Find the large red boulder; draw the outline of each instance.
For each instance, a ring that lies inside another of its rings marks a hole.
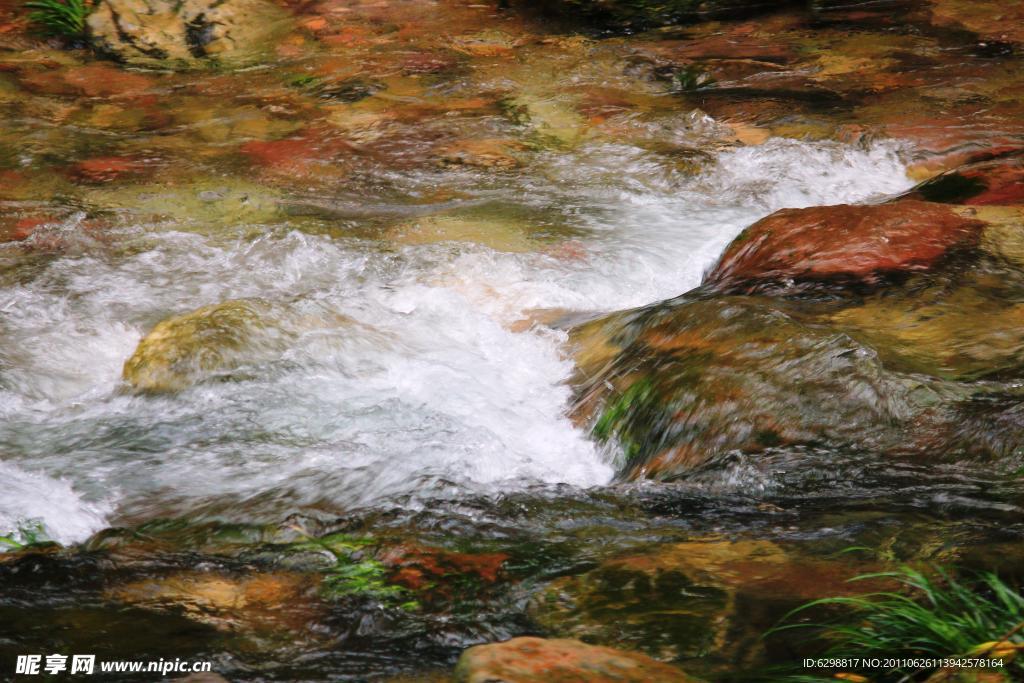
[[[875,284],[885,275],[927,269],[952,251],[976,245],[985,223],[961,216],[949,206],[913,200],[906,200],[888,204],[859,206],[843,205],[781,210],[750,226],[729,245],[719,262],[707,276],[704,283],[731,291],[755,291],[767,284],[787,284],[793,282],[834,282],[840,284]]]

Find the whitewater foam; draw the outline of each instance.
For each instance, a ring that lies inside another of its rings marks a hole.
[[[51,540],[60,543],[72,543],[83,539],[108,526],[106,516],[110,511],[110,505],[101,501],[85,502],[67,481],[52,478],[45,475],[26,471],[9,463],[0,462],[0,479],[3,483],[3,494],[0,498],[0,534],[16,542],[31,540],[26,535],[39,531],[42,535],[38,540]],[[0,543],[0,552],[4,549]]]
[[[749,223],[779,208],[876,199],[909,186],[895,145],[854,148],[834,143],[771,141],[762,146],[725,151],[699,176],[667,170],[647,151],[615,145],[596,146],[550,160],[543,179],[508,188],[506,200],[561,205],[581,235],[571,253],[503,253],[470,244],[436,244],[383,249],[371,242],[276,231],[246,242],[171,231],[146,234],[150,249],[109,257],[56,258],[38,278],[0,291],[16,304],[3,308],[4,337],[0,342],[0,456],[10,468],[32,467],[24,486],[46,486],[50,497],[62,498],[48,515],[29,496],[6,497],[0,521],[42,515],[60,541],[80,540],[104,524],[180,514],[257,521],[301,510],[336,512],[393,498],[415,506],[424,498],[559,482],[583,487],[604,484],[614,476],[608,460],[565,415],[572,364],[564,355],[565,333],[539,324],[524,330],[514,324],[538,308],[594,312],[632,307],[679,294],[695,286],[728,242]],[[247,368],[245,381],[203,383],[175,396],[137,396],[120,389],[120,367],[144,332],[162,318],[214,302],[254,296],[306,311],[347,315],[361,325],[306,330],[286,352]],[[95,505],[108,498],[115,504],[106,519]]]

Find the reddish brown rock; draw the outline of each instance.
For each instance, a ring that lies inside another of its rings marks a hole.
[[[108,239],[104,231],[107,225],[95,218],[89,218],[69,224],[67,216],[54,213],[31,213],[27,215],[10,215],[0,217],[0,244],[7,242],[24,242],[26,249],[38,252],[53,252],[60,251],[81,240],[103,242]]]
[[[5,241],[20,241],[28,238],[39,228],[49,223],[60,220],[51,216],[31,216],[21,218],[11,221],[4,221],[0,226],[0,242]]]
[[[911,141],[922,158],[908,167],[908,176],[920,180],[925,180],[943,172],[989,157],[995,152],[1019,148],[1024,132],[1024,120],[1019,102],[994,104],[955,101],[940,113],[926,109],[907,112],[905,103],[897,103],[888,107],[878,127],[879,133],[891,138]],[[1007,84],[1008,93],[1020,89],[1019,85]]]
[[[652,683],[661,682],[692,683],[697,681],[678,669],[638,653],[588,645],[576,640],[521,637],[504,642],[477,646],[464,651],[455,670],[456,683],[598,683]]]
[[[141,160],[122,156],[112,156],[108,157],[97,157],[81,161],[73,165],[70,170],[70,174],[73,178],[84,182],[93,183],[108,182],[125,175],[138,174],[145,170],[145,165]]]
[[[300,137],[287,139],[268,141],[252,141],[245,144],[241,147],[241,151],[257,163],[268,166],[280,166],[308,156],[308,142]]]
[[[146,91],[155,84],[153,80],[145,76],[118,68],[104,65],[90,65],[64,69],[30,73],[24,78],[23,83],[29,90],[46,94],[51,94],[96,97],[104,97],[136,94]]]
[[[977,34],[981,39],[1024,43],[1024,4],[1017,2],[1007,2],[1001,0],[931,0],[932,21],[938,25],[955,28],[962,28]]]
[[[382,562],[395,570],[393,581],[410,589],[419,590],[430,584],[438,586],[443,590],[444,580],[456,577],[469,577],[488,584],[496,582],[502,567],[508,558],[506,553],[461,553],[423,546],[402,545],[391,550],[382,558]]]
[[[991,153],[978,160],[942,174],[917,186],[905,197],[937,202],[982,206],[996,205],[1001,206],[1024,205],[1024,150]]]
[[[300,26],[305,29],[314,33],[324,32],[328,27],[328,22],[323,16],[312,16],[300,22]]]
[[[886,274],[925,270],[953,250],[977,244],[984,223],[960,216],[948,207],[914,200],[907,200],[889,204],[868,206],[843,205],[781,210],[749,227],[731,243],[717,265],[706,277],[705,282],[719,288],[735,291],[752,291],[767,283],[807,282],[831,280],[841,283],[873,284]]]
[[[242,145],[241,152],[273,175],[297,178],[304,178],[316,175],[336,175],[344,170],[338,160],[343,153],[352,151],[354,147],[337,135],[325,130],[309,128],[302,131],[296,136],[284,139],[261,141],[252,141]]]

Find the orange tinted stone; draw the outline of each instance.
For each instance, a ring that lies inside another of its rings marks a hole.
[[[325,30],[327,27],[327,21],[322,17],[312,17],[305,20],[299,24],[304,28],[311,31],[316,32]]]
[[[30,237],[36,229],[55,220],[51,217],[27,217],[19,220],[15,223],[10,233],[10,239],[16,241],[24,240]]]
[[[75,67],[64,70],[55,70],[29,73],[22,82],[30,89],[51,94],[80,95],[91,97],[102,97],[141,93],[154,86],[154,81],[148,77],[118,68],[99,64]]]
[[[113,180],[123,175],[137,173],[144,171],[144,164],[139,160],[128,157],[118,156],[98,157],[81,161],[71,167],[71,176],[86,182],[105,182]]]
[[[577,640],[519,637],[505,642],[476,646],[465,651],[460,659],[455,672],[455,680],[459,683],[484,683],[488,681],[514,681],[518,683],[579,683],[607,681],[617,681],[621,683],[687,683],[696,681],[679,669],[657,661],[639,653],[585,644]]]
[[[153,81],[147,77],[118,68],[99,65],[91,65],[75,68],[67,72],[64,77],[65,82],[79,89],[85,96],[106,96],[142,92],[153,86]]]
[[[423,546],[406,545],[393,549],[382,560],[386,565],[397,569],[394,580],[413,589],[422,584],[425,578],[441,579],[454,575],[470,575],[475,576],[487,583],[494,583],[498,578],[499,572],[509,556],[503,553],[461,553]]]

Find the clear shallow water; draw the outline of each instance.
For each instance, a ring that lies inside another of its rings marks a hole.
[[[30,279],[0,289],[0,463],[11,486],[0,503],[0,530],[39,517],[62,543],[80,540],[106,526],[168,516],[269,522],[295,511],[334,513],[395,499],[412,508],[438,498],[511,491],[542,482],[591,487],[613,480],[609,458],[564,416],[572,364],[564,352],[565,332],[543,325],[522,325],[537,309],[589,313],[632,307],[692,289],[731,238],[757,218],[780,208],[870,200],[909,188],[896,145],[854,148],[833,143],[770,142],[762,146],[725,150],[697,176],[677,170],[663,158],[630,146],[593,146],[572,154],[559,154],[505,187],[462,188],[480,200],[556,211],[575,232],[567,247],[511,254],[461,242],[397,247],[376,240],[319,236],[280,226],[244,231],[245,237],[131,229],[120,237],[133,247],[118,252],[89,242],[51,261]],[[298,324],[292,343],[254,356],[240,381],[208,381],[173,396],[137,396],[123,390],[120,368],[143,335],[159,320],[200,306],[243,297],[259,297],[298,320],[317,321],[342,313],[358,325]],[[395,181],[429,185],[437,179],[420,177]]]

